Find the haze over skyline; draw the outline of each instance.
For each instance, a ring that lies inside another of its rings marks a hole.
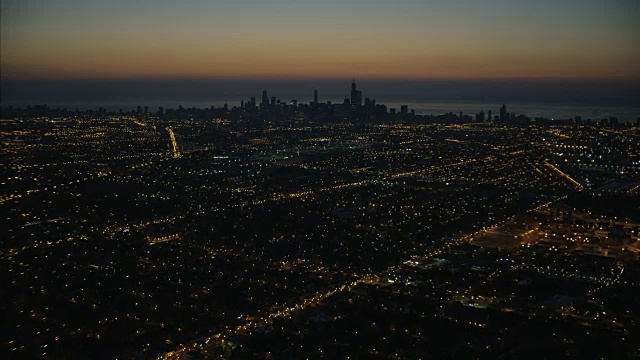
[[[610,79],[637,81],[640,77],[640,24],[640,3],[628,0],[604,1],[587,0],[489,1],[421,1],[403,0],[394,2],[350,0],[344,1],[265,1],[247,0],[225,1],[184,1],[178,9],[171,1],[63,1],[2,1],[1,44],[1,71],[3,79],[183,79],[216,78],[371,79]]]

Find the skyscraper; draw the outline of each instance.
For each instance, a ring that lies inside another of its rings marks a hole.
[[[509,118],[509,113],[508,115],[507,109],[505,104],[503,104],[500,109],[500,121],[503,122],[508,122]]]
[[[262,105],[264,106],[268,106],[269,104],[269,98],[266,90],[263,90],[262,95]]]
[[[318,91],[316,88],[314,91],[314,103],[317,104],[318,104]]]
[[[351,97],[350,102],[351,100],[351,106],[355,108],[361,106],[362,104],[362,92],[357,90],[355,81],[353,81],[351,91]]]

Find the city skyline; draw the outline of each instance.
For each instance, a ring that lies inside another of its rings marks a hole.
[[[63,3],[6,1],[2,3],[2,79],[199,79],[203,78],[288,79],[366,78],[375,79],[611,79],[635,81],[640,80],[639,26],[635,20],[640,13],[640,4],[624,0],[607,2],[587,1],[491,1],[480,4],[470,1],[421,3],[407,0],[392,5],[377,1],[316,2],[298,1],[257,2],[245,1],[187,2],[177,8],[167,2],[89,2],[71,1]]]
[[[209,80],[149,80],[145,81],[129,80],[106,80],[102,81],[68,80],[60,81],[40,80],[24,81],[8,80],[1,83],[2,106],[6,108],[45,105],[52,107],[84,110],[104,108],[110,111],[131,110],[141,105],[151,108],[202,108],[240,105],[242,101],[255,97],[261,100],[260,89],[265,90],[284,103],[298,103],[313,102],[317,91],[319,103],[331,102],[340,105],[345,99],[357,102],[358,93],[350,92],[347,80],[274,80],[270,81],[242,80],[215,81]],[[375,99],[392,107],[408,105],[415,109],[418,114],[475,113],[489,109],[497,110],[504,103],[510,104],[516,113],[536,117],[566,119],[581,116],[598,120],[614,117],[624,122],[635,122],[640,114],[640,84],[620,82],[578,82],[554,81],[550,82],[496,81],[440,81],[428,82],[363,80],[358,82],[366,95],[360,94],[360,103],[366,98]]]

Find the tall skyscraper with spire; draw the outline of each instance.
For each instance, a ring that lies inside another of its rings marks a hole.
[[[357,90],[355,80],[352,82],[351,93],[351,99],[350,99],[352,108],[353,107],[360,107],[362,104],[362,92]]]

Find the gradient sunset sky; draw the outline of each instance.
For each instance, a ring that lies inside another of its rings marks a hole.
[[[640,79],[640,1],[636,0],[458,0],[441,1],[415,0],[316,0],[235,0],[231,1],[209,0],[116,0],[106,1],[84,0],[1,0],[1,76],[6,79],[80,79],[201,78],[231,77],[254,78],[478,79],[551,78],[590,79]]]

